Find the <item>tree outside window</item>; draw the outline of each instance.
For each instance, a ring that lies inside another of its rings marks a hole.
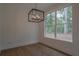
[[[44,34],[45,32],[45,37],[52,38],[58,38],[56,39],[67,41],[72,42],[72,6],[68,6],[68,7],[63,8],[56,11],[48,14],[45,18],[45,22],[44,23],[45,27],[44,30],[45,28]]]

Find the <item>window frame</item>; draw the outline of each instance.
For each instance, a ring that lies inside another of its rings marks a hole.
[[[66,41],[66,42],[70,42],[71,44],[72,40],[71,41],[67,41],[67,40],[61,40],[61,39],[58,39],[56,38],[57,37],[57,10],[61,10],[63,8],[63,9],[70,6],[72,7],[72,4],[66,4],[67,5],[62,6],[53,10],[48,11],[47,13],[45,13],[45,16],[52,13],[52,12],[55,12],[55,32],[54,32],[54,38],[50,38],[50,39],[56,39],[56,40],[60,40],[60,41]],[[44,38],[49,38],[49,37],[45,37],[45,33],[44,33]],[[72,19],[72,24],[73,24],[73,19]],[[45,28],[44,28],[44,32],[45,32]],[[44,22],[44,25],[45,25],[45,22]],[[72,36],[72,33],[71,36]],[[74,29],[72,28],[72,29]],[[45,26],[44,26],[45,27]]]

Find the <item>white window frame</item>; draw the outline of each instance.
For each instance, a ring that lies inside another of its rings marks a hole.
[[[55,9],[52,11],[48,11],[45,16],[48,14],[52,13],[50,12],[55,12],[55,29],[54,36],[56,37],[52,38],[49,39],[51,39],[62,40],[60,41],[72,42],[72,40],[70,41],[59,39],[55,38],[57,37],[56,29],[58,28],[56,28],[57,24],[57,16],[56,18],[57,12],[56,14],[57,10],[59,10],[63,8],[67,8],[65,7],[71,6],[72,8],[72,5],[70,4],[66,4],[68,5],[62,6],[59,8]],[[49,37],[45,37],[45,34],[44,33],[44,37],[47,38]],[[71,20],[73,21],[73,19]],[[73,22],[71,23],[73,24]],[[45,23],[43,24],[45,25]],[[45,28],[43,29],[45,30]],[[45,27],[46,26],[44,26],[44,27]],[[44,32],[45,32],[46,31],[44,31]],[[71,35],[72,35],[72,34],[71,33]]]

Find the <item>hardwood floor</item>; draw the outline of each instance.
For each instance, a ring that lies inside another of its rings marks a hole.
[[[25,46],[20,47],[6,50],[2,51],[1,56],[65,56],[65,54],[58,52],[45,46],[39,43],[36,44]]]

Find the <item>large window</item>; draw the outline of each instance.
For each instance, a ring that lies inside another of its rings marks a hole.
[[[44,28],[44,36],[50,38],[56,38],[56,39],[65,41],[72,42],[72,6],[67,6],[69,7],[62,8],[55,11],[46,15],[45,17]]]

